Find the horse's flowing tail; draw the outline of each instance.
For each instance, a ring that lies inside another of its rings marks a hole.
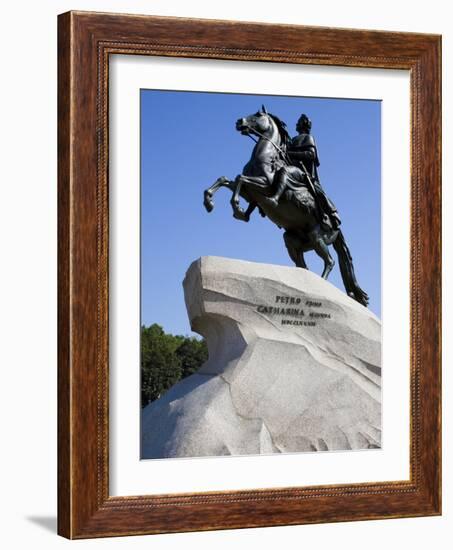
[[[353,263],[351,255],[341,230],[340,229],[338,235],[333,244],[333,246],[338,255],[340,271],[345,288],[348,295],[363,305],[368,306],[369,298],[366,292],[362,290],[357,282],[354,271]]]

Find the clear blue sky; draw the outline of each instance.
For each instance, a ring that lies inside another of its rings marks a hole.
[[[370,296],[370,309],[380,317],[381,285],[381,107],[380,101],[188,92],[141,90],[141,292],[142,324],[148,325],[157,322],[168,332],[176,334],[191,334],[184,303],[182,280],[191,262],[201,256],[212,255],[292,266],[283,241],[283,232],[255,211],[248,224],[233,219],[229,201],[232,193],[223,188],[215,195],[215,210],[208,215],[203,206],[203,191],[222,175],[234,178],[250,158],[254,143],[234,129],[237,118],[256,112],[264,102],[268,111],[277,115],[287,123],[290,135],[295,135],[295,123],[302,112],[312,119],[312,132],[317,143],[320,162],[319,174],[322,185],[337,207],[343,222],[342,229],[351,251],[359,283]],[[320,275],[323,264],[313,251],[305,255],[308,267]],[[337,263],[328,280],[344,291]],[[336,252],[331,248],[332,256],[336,259]]]

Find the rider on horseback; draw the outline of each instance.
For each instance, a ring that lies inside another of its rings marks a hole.
[[[313,136],[310,134],[311,126],[311,122],[307,115],[302,114],[299,119],[296,126],[296,130],[299,134],[292,139],[287,149],[287,155],[291,165],[289,166],[285,165],[275,174],[274,181],[276,188],[276,192],[273,196],[268,198],[269,202],[277,206],[281,196],[288,187],[294,189],[295,185],[300,185],[300,181],[294,178],[291,168],[295,166],[301,169],[306,178],[310,180],[311,185],[309,187],[313,194],[320,211],[319,214],[321,225],[328,229],[337,229],[341,222],[336,207],[327,196],[320,183],[317,169],[319,162],[317,150]]]
[[[335,263],[329,252],[329,245],[333,246],[338,256],[340,271],[347,295],[366,307],[369,297],[359,285],[355,276],[352,257],[342,232],[338,227],[340,221],[335,207],[328,199],[319,182],[316,168],[319,164],[316,147],[313,138],[310,134],[311,123],[305,115],[301,115],[297,124],[298,136],[291,140],[284,124],[278,117],[267,112],[264,107],[258,113],[237,119],[236,129],[245,135],[255,134],[258,138],[250,159],[244,167],[242,173],[232,180],[222,176],[204,192],[204,204],[209,213],[215,207],[212,198],[215,192],[222,187],[230,189],[232,193],[231,203],[234,217],[244,221],[249,221],[251,212],[258,207],[272,223],[285,230],[283,237],[290,257],[297,267],[307,268],[303,254],[313,249],[324,262],[324,268],[321,276],[326,280]],[[246,212],[241,208],[239,199],[242,197],[248,204]],[[276,186],[277,194],[270,199],[268,191]],[[291,191],[286,193],[285,200],[279,202],[280,197],[287,187]]]

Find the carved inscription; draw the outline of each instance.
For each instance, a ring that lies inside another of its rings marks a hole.
[[[321,320],[327,320],[331,319],[331,314],[322,311],[323,305],[321,301],[317,300],[304,299],[296,296],[288,296],[276,295],[272,305],[261,304],[257,306],[257,311],[262,314],[272,317],[279,317],[282,325],[303,326],[314,327]]]

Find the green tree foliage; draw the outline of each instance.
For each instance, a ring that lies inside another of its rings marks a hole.
[[[204,340],[198,340],[193,337],[176,336],[165,332],[161,326],[156,323],[148,327],[141,326],[141,397],[142,407],[158,398],[178,381],[196,372],[207,358],[207,347]]]
[[[199,340],[193,337],[191,338],[185,338],[176,351],[176,355],[181,359],[182,379],[196,372],[200,367],[208,358],[208,353],[206,344],[204,340]]]

